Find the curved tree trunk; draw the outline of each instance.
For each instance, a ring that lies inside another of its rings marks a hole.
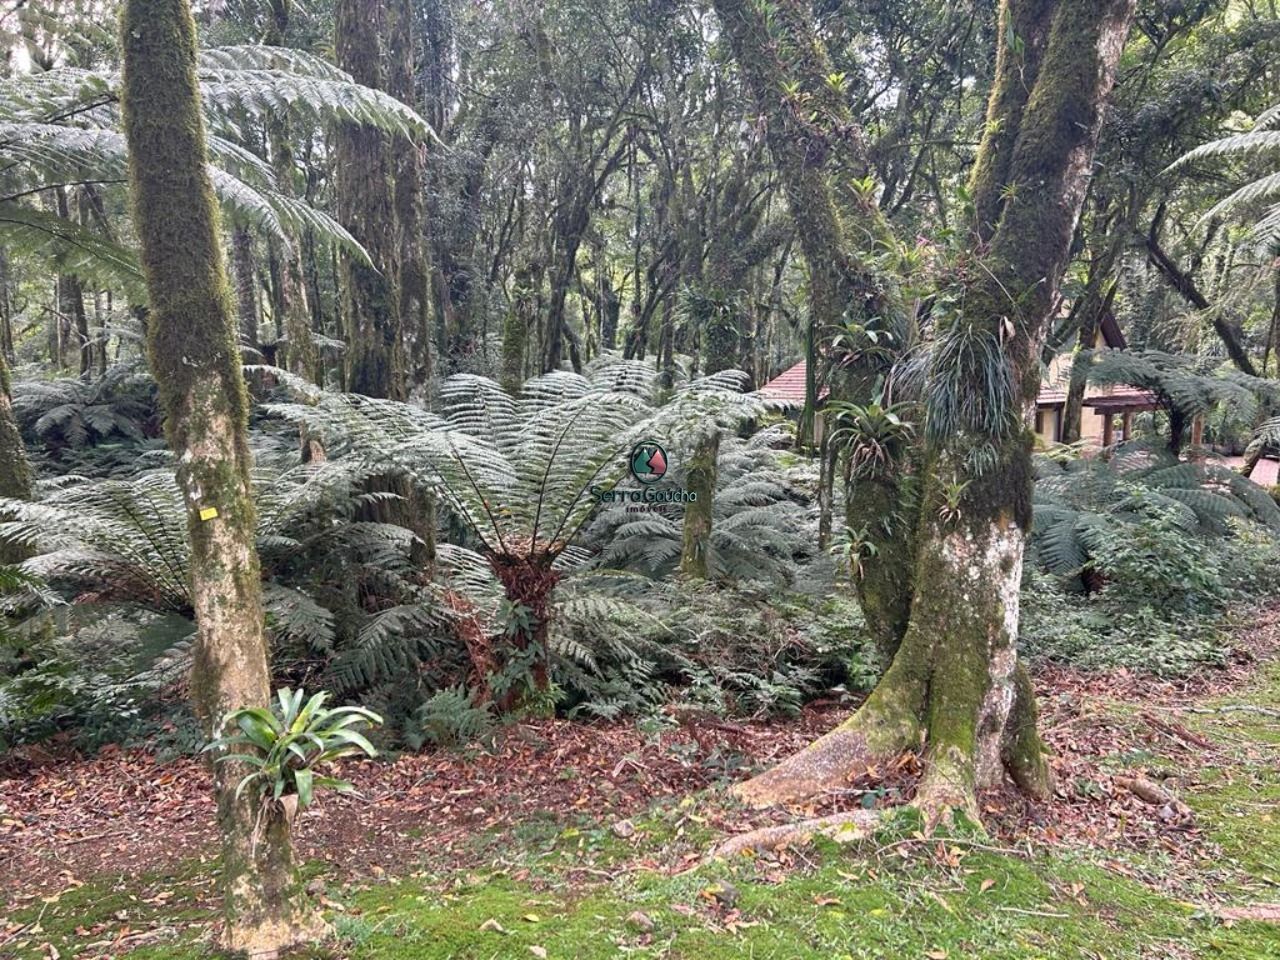
[[[247,396],[241,372],[235,318],[220,244],[217,212],[205,164],[206,151],[195,69],[195,31],[188,0],[128,0],[124,7],[121,36],[124,62],[122,100],[134,213],[151,310],[146,332],[149,361],[160,391],[169,443],[178,459],[177,480],[186,500],[197,639],[191,683],[197,714],[214,734],[219,720],[230,709],[268,704],[270,685],[253,506],[249,490],[250,456],[247,445]],[[215,764],[215,787],[223,844],[222,867],[226,915],[225,946],[260,956],[318,935],[324,926],[308,907],[294,869],[287,819],[279,803],[262,802],[251,790],[236,799],[236,785],[246,771],[240,763]]]
[[[889,589],[907,590],[909,615],[893,663],[861,709],[845,723],[774,769],[735,788],[740,798],[756,804],[796,801],[830,790],[904,749],[923,749],[926,769],[916,798],[931,820],[957,810],[978,819],[977,790],[1010,775],[1024,790],[1042,794],[1048,783],[1030,683],[1017,660],[1018,600],[1031,494],[1030,434],[1024,423],[1039,387],[1039,357],[1088,181],[1103,107],[1133,15],[1134,0],[1002,0],[1001,23],[1026,26],[1000,30],[998,68],[984,139],[973,174],[975,252],[987,265],[982,278],[963,292],[964,316],[938,332],[939,339],[975,337],[996,348],[988,364],[955,370],[944,351],[935,352],[937,368],[961,394],[957,410],[977,409],[992,377],[1011,386],[999,429],[975,418],[927,424],[914,556]],[[804,71],[825,61],[799,0],[780,0],[771,7],[773,22],[796,32],[786,49],[804,53],[782,62],[751,0],[715,0],[745,72],[772,75],[772,90],[796,77],[820,88],[822,77]],[[774,153],[793,190],[808,183],[804,216],[833,209],[817,164],[791,161],[775,144]],[[850,254],[839,244],[814,251],[812,237],[805,246],[815,311],[831,306],[819,300],[822,273],[849,276]],[[835,285],[825,294],[884,290],[874,282]],[[901,620],[902,604],[886,604],[886,621]],[[882,499],[894,491],[868,487]],[[905,507],[899,498],[890,517]]]

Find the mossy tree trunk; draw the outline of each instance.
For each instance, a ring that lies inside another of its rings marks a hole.
[[[426,223],[423,193],[425,188],[424,154],[421,145],[403,137],[393,139],[392,152],[399,290],[398,295],[402,329],[408,342],[406,349],[411,367],[411,378],[416,385],[429,385],[432,373],[432,307],[429,271],[426,254]],[[389,5],[388,92],[404,103],[416,107],[418,62],[413,8],[409,0],[391,0]]]
[[[205,137],[195,70],[195,31],[188,0],[127,0],[122,19],[123,78],[122,101],[134,215],[150,302],[146,339],[150,366],[159,387],[168,441],[178,459],[177,479],[186,500],[197,639],[191,683],[197,713],[211,732],[228,709],[267,705],[270,683],[252,500],[249,487],[250,456],[247,444],[247,398],[236,339],[236,324],[219,235],[218,216],[206,167]],[[223,940],[226,947],[262,956],[317,935],[324,926],[308,907],[294,870],[288,822],[279,804],[261,802],[251,790],[235,798],[236,785],[246,771],[240,763],[216,764],[215,785],[223,844],[222,869],[226,923]]]
[[[902,338],[907,319],[894,282],[879,273],[849,237],[889,238],[892,233],[872,199],[841,187],[867,170],[865,137],[842,96],[825,81],[835,71],[812,26],[808,5],[798,0],[782,0],[770,6],[767,18],[755,0],[715,0],[716,9],[746,84],[766,123],[767,141],[787,199],[801,252],[808,267],[810,318],[806,341],[806,400],[797,441],[801,446],[812,444],[819,391],[820,344],[845,324],[876,327]],[[862,530],[867,551],[878,556],[897,555],[902,543],[901,531],[883,522],[884,493],[877,485],[857,482],[847,490],[846,510],[850,530]],[[864,402],[871,385],[886,372],[886,365],[873,350],[864,352],[831,387],[832,400],[851,395]],[[879,594],[872,602],[895,609],[910,605],[909,578],[885,578],[871,585],[864,569],[854,580],[864,607],[868,604],[870,586]],[[895,650],[901,634],[876,637],[882,649]],[[797,90],[779,97],[779,89]]]
[[[33,475],[13,410],[11,378],[8,363],[0,351],[0,497],[28,500],[32,498]]]
[[[406,351],[399,293],[398,250],[394,197],[394,156],[390,135],[370,126],[351,122],[340,125],[336,138],[335,173],[338,219],[367,251],[372,263],[347,254],[342,257],[343,327],[346,343],[346,390],[360,394],[403,401],[407,398]],[[335,15],[335,44],[339,66],[364,86],[388,90],[387,66],[381,40],[389,34],[388,0],[338,0]]]
[[[1049,776],[1036,730],[1032,687],[1017,659],[1018,600],[1031,495],[1030,434],[1024,418],[1040,387],[1039,359],[1088,181],[1105,101],[1134,12],[1134,0],[1002,0],[997,74],[971,188],[974,204],[974,255],[983,258],[982,278],[963,291],[963,314],[939,330],[933,377],[946,376],[955,391],[950,418],[937,406],[927,413],[914,551],[898,589],[910,590],[909,614],[893,662],[862,708],[844,724],[775,768],[736,788],[740,797],[755,804],[800,800],[834,788],[901,750],[924,748],[925,772],[915,800],[932,819],[957,809],[978,820],[977,789],[997,784],[1006,772],[1027,791],[1043,793]],[[800,31],[784,49],[813,51],[818,43],[794,0],[778,0],[788,28]],[[940,346],[961,339],[987,345],[987,363],[957,365]],[[1005,402],[990,418],[973,416],[992,382],[1007,384]],[[717,0],[717,10],[733,4],[766,37],[758,8],[735,0]],[[737,48],[742,63],[784,45]],[[810,209],[834,194],[814,178]],[[845,249],[839,245],[823,256],[830,270]],[[806,247],[811,274],[822,266]],[[900,498],[887,515],[902,511]],[[789,179],[800,182],[802,166]]]
[[[429,309],[427,272],[422,252],[421,171],[418,144],[365,125],[344,124],[338,133],[336,178],[340,220],[370,255],[372,264],[344,256],[342,284],[344,296],[347,390],[369,396],[405,401],[410,393],[410,333],[423,339]],[[410,12],[404,0],[339,0],[336,9],[336,43],[339,65],[362,84],[385,91],[412,105],[414,91],[411,52],[414,40]],[[366,508],[363,519],[401,524],[419,536],[411,554],[418,565],[427,568],[434,560],[434,513],[430,500],[404,476],[373,477],[369,488],[397,493],[401,500]]]
[[[313,337],[311,308],[303,264],[303,238],[297,238],[282,254],[282,261],[275,293],[275,308],[282,322],[287,343],[284,364],[290,372],[316,383],[323,381],[319,352]],[[288,196],[297,196],[300,191],[295,187],[298,175],[287,119],[282,115],[268,119],[266,133],[277,190]],[[284,46],[293,8],[292,0],[270,0],[266,30],[262,42],[269,46]],[[303,446],[307,456],[312,458],[323,453],[313,440],[304,439]]]
[[[680,572],[687,577],[704,580],[710,576],[715,485],[717,480],[720,432],[712,422],[703,427],[696,440],[686,475],[686,489],[697,499],[686,504],[683,521]]]
[[[538,307],[537,290],[541,283],[540,272],[535,266],[526,264],[520,267],[515,273],[512,298],[503,321],[502,340],[502,360],[501,383],[505,390],[514,396],[519,394],[524,381],[530,333],[536,322]]]
[[[233,230],[232,247],[237,309],[239,317],[241,343],[256,350],[258,343],[259,322],[256,283],[256,267],[251,234],[246,227],[237,227]]]

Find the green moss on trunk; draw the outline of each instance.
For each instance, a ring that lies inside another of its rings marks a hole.
[[[1004,428],[928,430],[915,549],[883,579],[908,590],[908,607],[878,599],[876,579],[863,579],[874,629],[888,632],[910,612],[901,644],[887,673],[860,710],[846,723],[768,773],[736,788],[741,797],[757,802],[804,798],[832,788],[886,751],[911,747],[914,734],[925,734],[926,770],[917,801],[931,813],[957,807],[976,818],[976,791],[1008,771],[1027,789],[1042,790],[1046,774],[1034,725],[1034,696],[1017,662],[1018,597],[1024,540],[1031,519],[1029,435],[1017,425],[1039,389],[1039,352],[1053,311],[1089,175],[1104,103],[1134,11],[1134,0],[1003,0],[997,76],[973,183],[984,278],[964,293],[964,329],[999,346],[1013,384]],[[770,121],[770,144],[783,175],[809,265],[814,317],[892,303],[891,289],[866,277],[845,249],[833,191],[816,172],[836,147],[839,124],[823,129],[822,116],[840,116],[838,105],[788,117],[776,92],[785,83],[814,83],[813,66],[824,62],[812,28],[793,0],[770,4],[770,18],[787,43],[775,43],[760,11],[750,0],[716,0],[716,7],[750,86]],[[864,484],[850,496],[850,526],[888,514],[885,501],[907,504],[900,491]],[[980,408],[993,371],[953,371],[951,409]],[[851,378],[855,389],[875,371],[858,369]],[[872,237],[878,235],[875,215],[863,219]],[[858,204],[846,202],[840,209],[858,217]],[[807,136],[774,136],[788,127]]]
[[[267,704],[270,688],[253,507],[249,492],[250,458],[247,445],[247,401],[213,194],[207,170],[204,132],[195,69],[195,29],[187,0],[127,0],[122,17],[123,79],[122,102],[134,216],[150,303],[147,331],[148,358],[158,385],[168,441],[178,459],[177,479],[186,501],[197,636],[191,685],[198,715],[209,730],[229,708]],[[311,937],[321,928],[298,891],[286,823],[276,805],[264,806],[252,795],[234,796],[243,765],[227,763],[215,766],[227,922],[223,941],[233,949],[270,950]]]
[[[0,352],[0,495],[7,498],[29,500],[32,492],[33,475],[13,410],[11,378],[7,361]]]
[[[514,396],[519,393],[524,381],[529,335],[537,311],[536,298],[536,271],[528,264],[518,269],[515,276],[513,298],[503,323],[502,340],[502,386]]]
[[[849,530],[860,531],[865,540],[856,577],[859,601],[870,633],[885,663],[891,662],[905,633],[910,613],[916,536],[914,513],[909,509],[912,498],[908,487],[916,482],[906,466],[901,465],[901,476],[873,476],[853,480],[847,488],[846,523]]]
[[[696,579],[707,579],[709,575],[714,502],[720,433],[713,427],[709,427],[698,437],[686,475],[686,488],[697,500],[685,504],[682,534],[682,546],[679,571],[684,575]]]
[[[403,136],[394,138],[391,145],[394,205],[396,222],[398,292],[400,319],[413,381],[418,384],[428,384],[432,373],[432,310],[429,272],[426,255],[426,223],[423,194],[424,180],[423,146]],[[409,0],[388,0],[387,92],[409,106],[417,107],[417,33],[413,8]]]
[[[346,386],[349,391],[375,397],[402,400],[407,398],[406,356],[399,290],[399,255],[394,200],[392,143],[388,134],[367,125],[351,122],[340,125],[335,141],[335,177],[338,219],[370,255],[371,263],[346,254],[342,259],[343,320],[346,343]],[[335,9],[335,46],[339,65],[359,83],[386,91],[389,82],[381,43],[388,34],[387,0],[339,0]]]
[[[24,500],[31,500],[34,477],[13,411],[10,374],[7,361],[0,350],[0,497]],[[15,544],[0,545],[0,563],[16,563],[26,558],[28,552]]]

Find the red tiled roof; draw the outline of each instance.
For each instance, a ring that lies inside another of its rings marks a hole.
[[[760,388],[759,392],[772,399],[800,406],[804,405],[806,393],[806,380],[807,366],[805,361],[801,361],[783,372]],[[820,387],[818,401],[825,399],[829,392],[828,388]]]

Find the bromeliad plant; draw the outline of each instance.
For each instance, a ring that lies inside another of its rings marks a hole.
[[[304,703],[305,691],[282,688],[277,693],[279,712],[262,707],[243,707],[228,713],[218,729],[238,729],[238,733],[221,735],[205,747],[205,751],[223,751],[214,762],[241,762],[252,768],[238,783],[236,797],[252,786],[263,797],[282,802],[296,796],[296,806],[305,809],[313,802],[315,787],[332,789],[340,793],[354,793],[354,786],[348,781],[316,773],[319,768],[343,757],[362,754],[372,759],[378,752],[357,727],[382,725],[382,717],[366,708],[351,706],[325,708],[328,692],[318,692]]]
[[[907,403],[884,403],[876,401],[866,404],[836,401],[829,406],[834,427],[832,439],[841,449],[846,450],[849,464],[854,477],[872,476],[881,473],[897,462],[915,437],[915,424],[910,418],[912,405]]]

